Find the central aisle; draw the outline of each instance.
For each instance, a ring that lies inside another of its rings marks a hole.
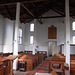
[[[36,69],[27,73],[26,75],[35,75],[36,72],[41,73],[48,73],[49,68],[48,70],[49,60],[47,58],[43,63],[39,65]]]

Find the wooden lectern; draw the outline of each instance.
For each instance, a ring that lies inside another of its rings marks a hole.
[[[10,75],[14,75],[13,72],[13,60],[14,60],[19,56],[14,55],[10,55],[7,57],[4,58],[8,60],[11,62],[11,66]]]

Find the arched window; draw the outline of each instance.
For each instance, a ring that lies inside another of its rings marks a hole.
[[[73,44],[75,44],[75,36],[73,36]]]
[[[33,44],[34,40],[34,36],[30,36],[30,44]]]
[[[75,30],[75,20],[72,24],[72,30]]]
[[[22,30],[23,29],[19,28],[18,37],[18,44],[22,44]]]
[[[34,30],[34,23],[31,23],[30,26],[30,31],[33,32]]]

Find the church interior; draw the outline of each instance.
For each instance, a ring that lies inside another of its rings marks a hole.
[[[74,0],[0,0],[0,75],[75,75],[75,5]]]

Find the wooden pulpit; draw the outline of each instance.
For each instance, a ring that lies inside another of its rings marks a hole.
[[[10,75],[14,75],[13,72],[13,60],[14,60],[19,56],[14,55],[10,55],[7,57],[5,58],[11,62],[11,68]]]

